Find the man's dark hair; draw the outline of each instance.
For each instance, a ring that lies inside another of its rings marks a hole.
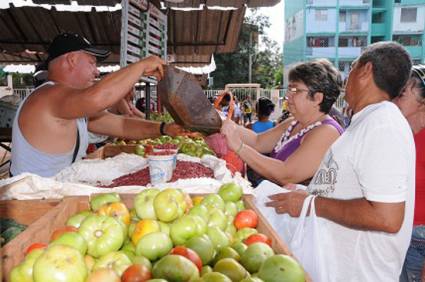
[[[379,42],[369,45],[360,56],[357,61],[360,66],[362,66],[371,61],[372,66],[373,76],[375,84],[389,95],[390,99],[392,99],[400,95],[410,75],[412,64],[410,56],[403,46],[396,42],[385,42]]]
[[[339,72],[328,59],[318,59],[312,61],[301,63],[297,65],[289,71],[288,77],[289,81],[301,81],[309,88],[309,95],[312,99],[316,93],[319,92],[323,93],[323,100],[320,104],[320,111],[327,114],[340,94],[342,87],[342,79]]]

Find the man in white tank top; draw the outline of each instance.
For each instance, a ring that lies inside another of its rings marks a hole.
[[[141,139],[159,136],[165,134],[173,136],[183,132],[183,128],[175,124],[167,124],[145,120],[128,118],[110,113],[105,110],[124,98],[141,76],[155,76],[159,81],[162,77],[164,61],[155,56],[150,56],[106,76],[101,80],[96,82],[99,72],[96,66],[97,61],[105,59],[111,52],[95,48],[87,39],[76,34],[64,33],[57,36],[50,45],[46,65],[48,69],[48,82],[35,90],[21,105],[16,116],[12,135],[12,157],[11,174],[15,175],[25,172],[35,173],[44,176],[53,176],[64,167],[72,163],[75,150],[79,142],[78,158],[83,156],[87,147],[87,130],[94,133],[131,139]],[[77,131],[80,137],[77,143]],[[83,123],[87,119],[87,126]]]

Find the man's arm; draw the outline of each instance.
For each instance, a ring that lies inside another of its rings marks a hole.
[[[105,111],[89,119],[88,127],[90,132],[111,136],[135,140],[149,138],[153,138],[161,136],[160,129],[160,124],[162,123],[147,120],[143,120],[139,118],[131,118],[113,114]],[[174,136],[184,134],[185,132],[182,127],[175,124],[166,124],[163,131],[170,136]]]
[[[163,67],[164,61],[157,57],[151,56],[130,65],[106,76],[97,83],[90,87],[85,89],[76,89],[67,87],[59,84],[53,86],[46,90],[46,94],[50,96],[50,108],[56,117],[67,119],[72,119],[87,116],[91,116],[110,107],[116,103],[121,99],[125,97],[139,79],[141,75],[150,76],[155,76],[160,80],[163,75]]]
[[[405,202],[395,203],[385,203],[368,201],[366,198],[347,200],[342,200],[320,197],[316,197],[315,203],[317,215],[349,228],[364,230],[381,231],[391,233],[396,233],[400,230],[404,217]],[[304,200],[307,196],[307,193],[303,191],[291,191],[293,192],[277,194],[270,196],[271,201],[265,204],[268,206],[274,207],[277,213],[287,213],[294,217],[298,217],[300,213]]]

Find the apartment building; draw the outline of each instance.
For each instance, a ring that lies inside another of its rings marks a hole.
[[[285,0],[285,36],[283,58],[286,73],[295,62],[310,60],[316,58],[327,58],[334,63],[345,76],[348,74],[350,64],[361,52],[363,48],[372,43],[387,40],[394,40],[404,45],[413,58],[414,63],[425,63],[424,35],[425,19],[425,0]]]

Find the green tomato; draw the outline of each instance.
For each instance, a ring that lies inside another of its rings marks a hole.
[[[10,274],[10,282],[33,282],[33,266],[36,260],[43,254],[44,250],[42,249],[38,249],[31,251],[25,258],[25,259],[22,263],[18,265],[13,268]]]
[[[232,202],[226,202],[225,205],[224,212],[227,216],[231,216],[235,217],[238,212],[238,209],[236,203]]]
[[[78,232],[88,243],[88,254],[96,258],[104,255],[110,252],[119,250],[124,242],[125,236],[121,223],[112,217],[99,215],[90,215],[82,222]]]
[[[144,157],[145,155],[145,149],[143,145],[141,144],[137,144],[135,148],[135,153],[140,156]]]
[[[132,265],[132,262],[128,256],[123,252],[118,251],[116,252],[111,252],[99,258],[93,267],[93,271],[96,271],[97,269],[104,268],[109,268],[113,269],[118,276],[121,276],[124,271],[131,265]]]
[[[102,206],[109,203],[117,202],[122,201],[117,193],[107,193],[105,194],[101,194],[97,195],[90,199],[90,206],[92,210],[92,211],[96,211]]]
[[[243,228],[237,231],[234,237],[234,239],[236,242],[245,240],[247,238],[251,235],[258,233],[257,229],[246,227]]]
[[[191,208],[189,212],[190,215],[195,215],[201,217],[204,221],[208,221],[209,214],[208,209],[205,205],[200,205],[200,204]]]
[[[247,245],[239,241],[240,242],[236,242],[231,245],[232,248],[238,252],[241,257],[244,252],[245,252],[248,247]]]
[[[229,202],[236,202],[240,200],[243,193],[243,191],[242,187],[235,183],[231,182],[232,183],[227,183],[222,185],[219,189],[218,193],[224,201]]]
[[[34,282],[85,282],[87,275],[87,269],[84,258],[78,250],[64,245],[55,245],[48,248],[35,262],[33,268],[33,276]]]
[[[227,218],[223,211],[218,209],[215,209],[210,212],[208,222],[208,227],[217,227],[223,230],[226,228],[227,224]]]
[[[245,210],[245,205],[243,201],[244,200],[240,200],[236,202],[236,204],[238,212],[243,211],[241,210]]]
[[[264,243],[260,242],[249,245],[245,252],[241,255],[241,264],[251,273],[256,273],[259,269],[263,262],[269,257],[273,256],[274,252],[270,246]]]
[[[176,219],[184,214],[185,209],[187,205],[185,201],[185,197],[183,193],[176,189],[165,189],[156,195],[154,202],[154,207],[155,213],[157,217],[160,221],[166,222],[170,222]]]
[[[162,232],[152,232],[154,233],[149,233],[142,237],[138,242],[136,248],[136,255],[141,256],[147,257],[150,261],[154,261],[162,257],[170,252],[173,246],[172,242],[169,236]]]
[[[204,282],[232,282],[232,280],[230,278],[223,274],[218,272],[210,272],[212,273],[208,273],[203,276],[202,277],[201,281]]]
[[[265,260],[261,266],[258,273],[258,277],[265,281],[270,282],[286,281],[301,282],[305,282],[305,274],[300,264],[291,257],[286,255],[273,255]]]
[[[93,213],[88,210],[87,210],[80,212],[69,218],[66,223],[67,226],[73,226],[77,228],[79,228],[79,227],[81,223],[87,216],[92,214]]]
[[[217,194],[209,194],[201,201],[201,205],[205,205],[208,209],[210,211],[213,209],[218,209],[223,211],[225,206],[224,200]]]
[[[152,271],[153,277],[165,279],[169,281],[192,281],[199,278],[199,271],[195,264],[191,261],[185,257],[180,255],[166,255],[159,260],[153,267]]]
[[[195,218],[195,216],[187,215],[185,215],[175,221],[171,224],[170,232],[170,236],[175,246],[176,245],[181,245],[185,244],[186,241],[195,236],[198,235],[198,222]]]
[[[185,246],[191,249],[197,253],[200,257],[202,261],[202,264],[205,265],[209,263],[214,257],[216,252],[215,251],[213,244],[209,237],[205,235],[201,236],[199,236],[192,238],[186,242]]]
[[[216,251],[222,248],[230,245],[230,243],[231,243],[229,238],[224,231],[217,227],[208,227],[207,232],[207,234],[211,241]]]
[[[79,233],[75,232],[66,232],[68,233],[63,233],[60,237],[50,243],[50,245],[55,245],[60,244],[69,246],[74,248],[78,250],[83,256],[86,254],[88,246],[86,241]]]
[[[134,205],[137,215],[140,219],[151,219],[156,220],[157,218],[154,207],[154,200],[156,196],[160,193],[160,189],[151,188],[153,189],[146,189],[139,193],[137,195],[134,200]]]

